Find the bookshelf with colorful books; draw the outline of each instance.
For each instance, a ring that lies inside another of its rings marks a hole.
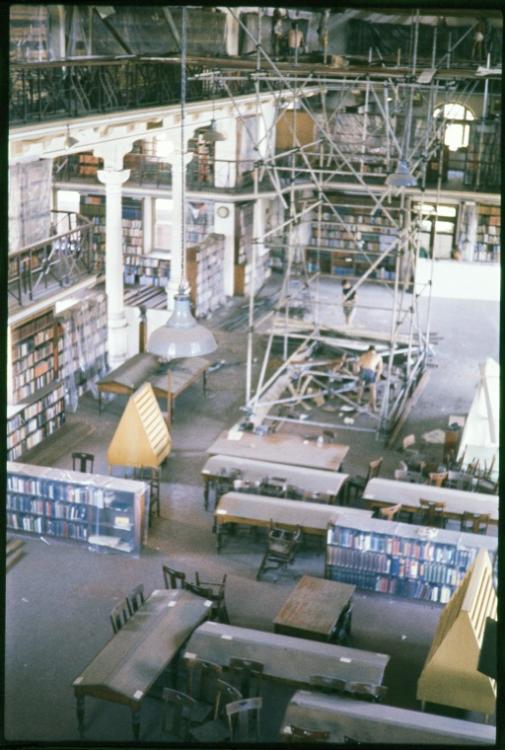
[[[81,194],[80,199],[80,213],[95,225],[92,237],[92,249],[94,253],[97,273],[105,271],[105,216],[106,208],[104,195],[90,194]]]
[[[24,453],[40,443],[64,424],[65,420],[65,389],[62,382],[53,382],[38,391],[21,404],[7,406],[7,460],[15,460],[21,457]]]
[[[58,367],[58,359],[62,351],[62,340],[56,329],[54,316],[52,308],[35,317],[12,328],[11,332],[12,352],[12,370],[13,402],[17,403],[34,394],[37,390],[50,384],[55,379]]]
[[[492,559],[496,556],[497,538],[488,536],[387,521],[378,519],[369,519],[354,523],[329,525],[327,536],[325,578],[353,584],[362,589],[410,598],[422,599],[443,604],[449,601],[481,547],[487,549]]]
[[[225,253],[224,236],[219,234],[211,233],[198,245],[187,248],[187,277],[191,290],[191,297],[194,307],[194,312],[197,317],[205,315],[219,307],[225,301],[224,284],[224,257]]]
[[[122,552],[138,554],[145,539],[146,527],[145,518],[149,500],[149,487],[142,482],[33,465],[7,462],[7,527],[13,531],[55,537],[87,543],[93,550]]]
[[[496,263],[500,263],[500,236],[501,230],[500,207],[481,204],[477,205],[477,216],[478,220],[477,229],[476,247],[474,257],[475,260],[492,262]]]

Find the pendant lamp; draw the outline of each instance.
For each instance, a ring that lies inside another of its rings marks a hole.
[[[404,187],[413,187],[417,185],[417,179],[411,174],[406,160],[402,159],[399,159],[397,165],[396,171],[392,174],[388,175],[385,181],[386,185],[399,188]]]
[[[67,123],[67,129],[66,136],[65,136],[63,144],[65,149],[68,149],[75,145],[79,142],[76,138],[70,135],[69,125]]]
[[[185,197],[185,170],[184,155],[186,146],[184,129],[185,121],[186,77],[186,6],[182,6],[181,39],[181,143],[180,152],[182,164],[181,175],[181,191],[182,205],[181,228],[181,279],[178,290],[174,297],[174,308],[172,314],[166,323],[152,333],[148,340],[147,351],[165,360],[205,355],[215,351],[217,347],[213,334],[203,326],[197,323],[191,312],[191,306],[190,287],[186,278],[186,258],[185,235],[186,204]]]
[[[208,142],[215,142],[222,141],[226,140],[226,136],[217,130],[216,120],[213,117],[208,129],[202,133],[204,140]]]

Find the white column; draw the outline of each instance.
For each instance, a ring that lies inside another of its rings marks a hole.
[[[111,369],[120,365],[127,357],[128,348],[127,339],[127,323],[124,310],[123,258],[122,241],[122,184],[129,178],[130,170],[122,170],[123,157],[131,148],[131,143],[113,144],[104,145],[94,150],[95,155],[104,159],[104,169],[97,172],[98,179],[105,185],[106,211],[106,288],[108,311],[108,362]]]
[[[150,254],[153,249],[153,200],[151,196],[145,196],[143,200],[143,248],[144,254]]]
[[[218,234],[224,235],[225,249],[223,275],[224,273],[224,291],[227,296],[232,296],[234,293],[234,274],[235,252],[235,226],[236,216],[234,203],[223,203],[220,201],[216,206],[214,222],[214,231]]]

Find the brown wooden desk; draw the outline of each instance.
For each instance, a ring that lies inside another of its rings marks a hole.
[[[145,382],[150,382],[157,398],[167,399],[167,408],[170,416],[173,412],[175,399],[187,388],[201,376],[203,377],[203,389],[206,393],[206,373],[211,363],[206,359],[198,357],[183,358],[171,361],[164,365],[160,365],[158,356],[148,353],[140,353],[128,359],[117,368],[97,382],[99,394],[99,412],[102,408],[102,393],[106,392],[119,394],[130,395]]]
[[[302,577],[274,619],[274,631],[283,634],[329,641],[340,617],[349,605],[356,587],[352,585],[314,577],[306,575]]]
[[[195,628],[207,618],[212,603],[185,590],[155,590],[140,608],[112,638],[80,675],[73,682],[74,692],[77,702],[77,714],[79,730],[82,737],[84,721],[84,699],[89,696],[127,705],[131,708],[134,738],[138,739],[140,731],[140,709],[142,701],[156,679],[160,675]]]
[[[206,451],[211,454],[219,454],[259,460],[338,472],[350,447],[344,444],[324,443],[320,445],[313,441],[306,440],[300,435],[280,433],[261,435],[245,432],[234,433],[237,439],[230,437],[228,431],[224,431]]]

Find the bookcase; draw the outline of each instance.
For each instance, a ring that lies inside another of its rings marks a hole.
[[[131,285],[164,287],[168,283],[170,276],[170,260],[159,256],[155,253],[147,255],[124,255],[124,278],[125,284]]]
[[[58,357],[62,352],[62,338],[56,329],[52,308],[11,330],[12,352],[13,401],[17,403],[30,396],[38,390],[50,384],[55,378],[58,366]]]
[[[481,204],[477,205],[477,238],[474,259],[481,261],[488,261],[496,263],[500,263],[500,207]]]
[[[145,518],[149,500],[149,487],[141,482],[106,476],[85,474],[73,471],[19,463],[7,461],[7,527],[18,532],[57,537],[87,543],[96,550],[138,553],[145,538],[146,528]]]
[[[41,442],[59,428],[65,421],[65,389],[62,383],[55,382],[38,391],[23,403],[13,406],[7,406],[7,460],[16,460],[25,452]]]
[[[186,222],[186,244],[198,244],[204,241],[214,228],[214,203],[206,201],[198,202],[192,201],[187,203]]]
[[[329,275],[358,276],[365,272],[376,258],[395,242],[400,231],[392,225],[385,215],[374,215],[374,205],[368,204],[339,203],[334,206],[345,223],[345,227],[330,210],[323,210],[320,217],[313,216],[309,244],[306,250],[306,262],[309,273],[318,272]],[[391,251],[371,274],[370,278],[383,279],[394,279],[396,251]],[[387,208],[396,220],[400,218],[399,209],[393,206]]]
[[[81,153],[76,156],[78,160],[78,164],[77,169],[79,176],[92,177],[96,177],[99,169],[103,168],[103,160],[100,158],[93,155],[93,153]]]
[[[103,272],[105,269],[105,195],[87,194],[89,195],[81,195],[80,200],[80,213],[95,225],[92,237],[92,248],[95,254],[96,268],[96,272]]]
[[[492,567],[486,550],[480,550],[476,559],[466,574],[458,589],[442,612],[426,661],[417,684],[417,699],[483,713],[488,715],[494,712],[496,697],[496,681],[477,670],[477,666],[484,636],[486,617],[497,619],[497,598],[492,581]]]
[[[187,276],[191,289],[191,297],[194,307],[194,312],[197,317],[203,316],[214,310],[223,303],[225,298],[224,287],[224,257],[225,253],[224,236],[219,234],[211,233],[206,239],[197,246],[190,247],[187,251],[187,262],[186,266]]]
[[[142,208],[142,200],[139,200],[127,197],[122,197],[122,220],[123,242],[123,253],[131,253],[141,255],[143,251],[143,231]]]
[[[481,548],[487,549],[491,557],[495,558],[497,546],[497,537],[472,534],[374,519],[364,520],[358,523],[330,525],[328,529],[325,574],[326,578],[354,584],[363,589],[410,598],[421,599],[444,604],[448,602]]]

